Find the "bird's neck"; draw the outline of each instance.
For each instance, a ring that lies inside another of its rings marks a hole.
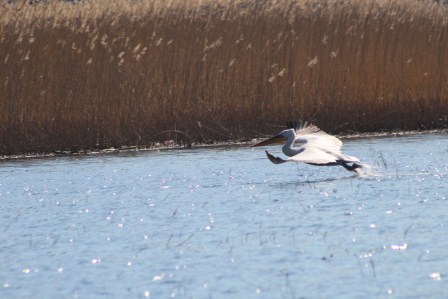
[[[298,150],[294,148],[293,147],[294,142],[295,140],[295,136],[291,136],[293,137],[289,137],[285,144],[284,144],[282,148],[282,152],[287,156],[291,156],[290,157],[295,155],[298,154]]]

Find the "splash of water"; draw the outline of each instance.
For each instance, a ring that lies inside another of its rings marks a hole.
[[[374,170],[371,165],[367,164],[361,164],[361,167],[355,169],[355,171],[358,177],[369,177],[378,176],[379,174],[379,172]]]

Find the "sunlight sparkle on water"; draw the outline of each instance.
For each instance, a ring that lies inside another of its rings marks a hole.
[[[404,243],[405,244],[397,245],[391,245],[391,249],[394,250],[406,250],[408,246],[408,244]]]
[[[162,274],[153,276],[152,281],[158,281],[162,280],[165,276],[163,273]]]
[[[429,273],[429,278],[433,280],[437,281],[441,280],[441,274],[438,272],[434,272],[430,274]]]
[[[275,299],[299,297],[303,294],[310,298],[368,298],[396,296],[400,298],[448,298],[443,269],[448,269],[446,227],[446,197],[448,185],[443,182],[448,172],[448,138],[441,133],[406,137],[357,139],[344,141],[344,152],[357,156],[375,170],[374,176],[356,176],[340,167],[318,168],[303,164],[272,165],[265,157],[264,151],[243,147],[179,150],[3,161],[0,168],[0,199],[3,204],[0,240],[2,275],[2,298],[124,298],[131,297],[158,298],[269,298]],[[271,147],[272,152],[281,155],[281,148]],[[432,152],[431,163],[427,163],[427,152]]]

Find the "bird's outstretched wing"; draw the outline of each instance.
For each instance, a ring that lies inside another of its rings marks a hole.
[[[272,163],[277,164],[281,164],[287,162],[300,162],[318,165],[325,165],[331,163],[335,163],[337,160],[337,158],[323,151],[313,148],[309,149],[306,149],[300,153],[287,159],[286,160],[275,156],[271,154],[266,150],[265,152],[268,158]]]
[[[290,129],[294,129],[296,133],[296,138],[295,143],[304,143],[310,146],[330,152],[336,154],[341,153],[342,141],[336,137],[328,134],[320,129],[316,126],[312,124],[307,122],[289,121],[286,126]]]
[[[305,147],[304,145],[304,150],[298,154],[289,158],[288,157],[288,161],[294,162],[298,162],[309,163],[319,165],[325,165],[331,163],[335,163],[338,159],[338,158],[331,154],[316,147],[306,145]]]
[[[288,129],[294,129],[296,134],[296,136],[300,136],[310,134],[316,133],[320,131],[321,131],[318,127],[312,124],[305,121],[306,122],[298,121],[287,121],[286,125]]]

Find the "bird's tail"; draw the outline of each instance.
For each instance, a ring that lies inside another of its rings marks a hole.
[[[346,162],[353,163],[355,163],[361,166],[359,167],[362,167],[362,164],[361,164],[359,159],[353,156],[343,155],[342,154],[338,157],[341,159],[345,161]]]

